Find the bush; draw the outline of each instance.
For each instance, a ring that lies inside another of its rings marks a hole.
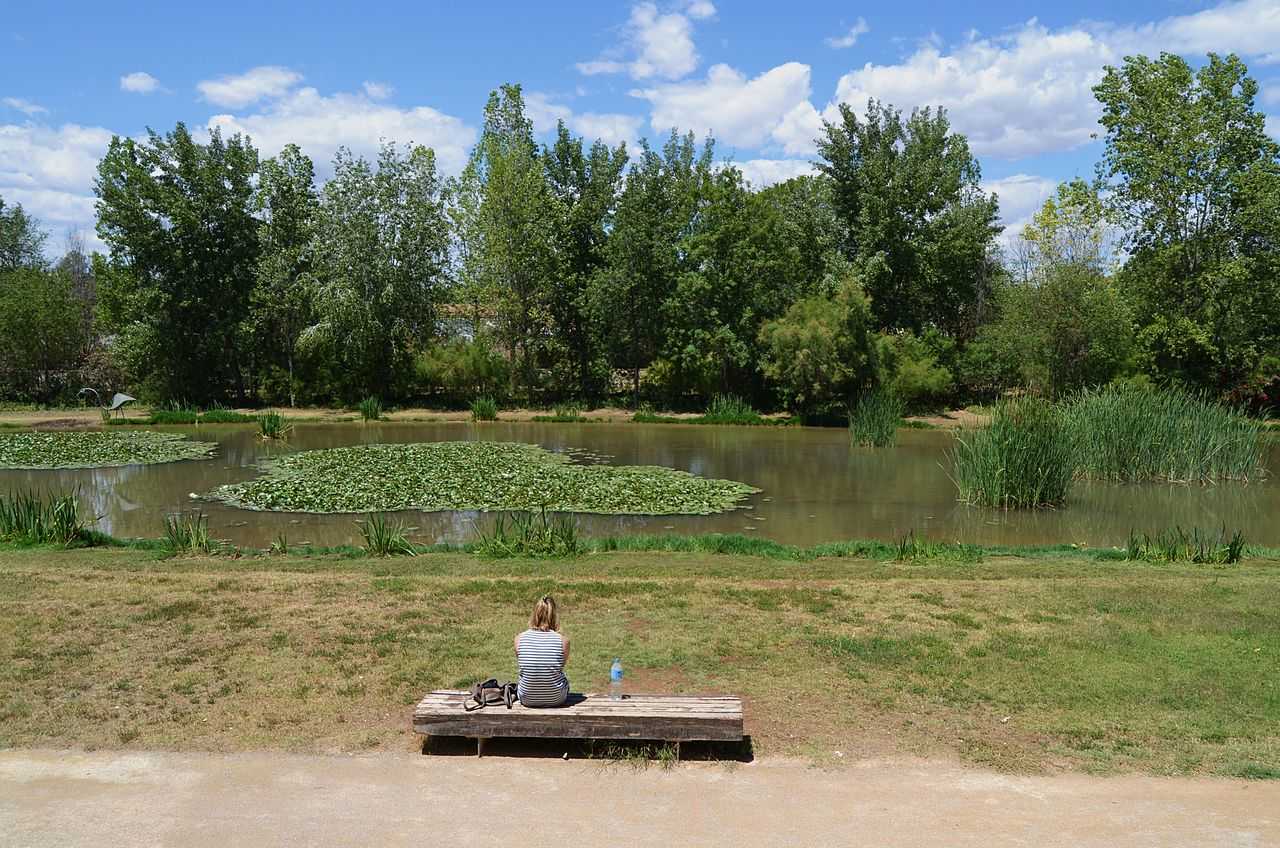
[[[960,500],[973,505],[1007,508],[1034,508],[1060,505],[1066,501],[1073,477],[1072,444],[1059,407],[1034,396],[998,402],[994,408],[988,426],[967,432],[958,432],[951,456],[953,479],[958,487]]]
[[[859,446],[882,447],[892,446],[896,441],[896,432],[902,420],[904,405],[891,389],[880,387],[864,394],[850,411],[849,424],[851,438],[854,444]]]
[[[478,397],[471,402],[470,408],[473,421],[496,421],[498,416],[498,409],[496,401],[491,397]]]
[[[1131,383],[1120,383],[1099,389],[1083,391],[1064,402],[1065,418],[1075,450],[1077,474],[1084,477],[1125,482],[1152,480],[1176,482],[1209,482],[1228,479],[1249,480],[1263,475],[1262,423],[1235,409],[1218,404],[1202,396],[1171,389],[1150,390]]]
[[[506,358],[482,338],[473,340],[454,339],[445,344],[436,346],[419,355],[415,362],[415,374],[424,391],[441,391],[454,402],[479,394],[494,397],[499,396],[510,380],[510,366]]]
[[[954,383],[952,372],[939,361],[944,351],[949,354],[955,343],[935,331],[929,331],[923,337],[907,332],[885,334],[882,338],[881,355],[882,365],[888,384],[907,409],[913,411],[938,408],[950,393]]]

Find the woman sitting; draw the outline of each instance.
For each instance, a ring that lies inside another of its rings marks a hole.
[[[529,707],[553,707],[562,705],[569,695],[569,685],[564,669],[569,657],[569,640],[560,633],[556,602],[547,594],[537,602],[531,616],[529,628],[515,637],[515,647],[518,669],[517,695],[522,705]]]

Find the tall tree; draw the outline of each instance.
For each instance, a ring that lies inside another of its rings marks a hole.
[[[47,403],[55,400],[66,388],[66,373],[80,363],[87,337],[83,306],[74,293],[71,280],[65,272],[34,267],[26,267],[0,273],[0,385],[8,383],[11,390],[20,396]]]
[[[383,143],[375,167],[343,147],[334,159],[334,176],[324,185],[316,223],[313,256],[316,277],[315,322],[302,333],[302,342],[309,350],[329,356],[336,370],[336,391],[347,401],[370,393],[389,398],[412,377],[412,354],[429,343],[436,331],[437,309],[447,285],[448,233],[434,151],[413,145],[402,155],[393,143]]]
[[[255,207],[261,218],[259,238],[261,248],[253,297],[252,321],[256,352],[267,361],[262,364],[283,369],[287,376],[288,401],[291,406],[296,405],[295,361],[298,341],[303,331],[313,320],[315,230],[319,213],[319,199],[315,188],[313,163],[296,145],[288,144],[279,155],[262,162]]]
[[[666,337],[662,308],[676,288],[681,273],[688,268],[688,257],[681,252],[682,240],[691,233],[711,172],[714,144],[709,138],[699,152],[692,133],[681,137],[674,130],[660,152],[654,150],[642,139],[640,154],[627,175],[606,249],[606,263],[592,283],[592,302],[602,330],[612,366],[631,372],[633,394],[638,396],[640,374],[662,350]]]
[[[115,136],[99,166],[96,184],[99,237],[110,247],[110,267],[99,273],[100,312],[108,329],[123,336],[120,349],[128,353],[134,373],[148,381],[159,396],[203,402],[244,394],[241,334],[255,280],[258,255],[257,224],[251,208],[258,156],[248,139],[238,134],[226,141],[215,128],[205,144],[197,142],[181,122],[164,137],[150,130],[145,141]]]
[[[931,324],[961,338],[972,333],[981,319],[981,310],[992,276],[992,246],[999,231],[997,198],[981,191],[979,166],[962,135],[952,132],[945,110],[915,110],[905,121],[900,111],[871,99],[863,119],[848,104],[841,104],[839,121],[824,124],[824,137],[819,139],[819,170],[833,180],[835,207],[846,228],[844,251],[870,294],[875,318],[881,328],[919,330]]]
[[[40,228],[34,219],[28,216],[21,205],[7,206],[4,199],[0,196],[0,273],[21,268],[39,267],[44,264],[43,251],[47,236]]]
[[[1127,57],[1122,67],[1109,67],[1094,92],[1101,104],[1106,146],[1100,170],[1110,189],[1112,207],[1125,227],[1130,257],[1120,278],[1137,311],[1140,344],[1147,364],[1157,377],[1230,392],[1248,382],[1264,357],[1280,352],[1280,278],[1275,274],[1280,246],[1280,225],[1273,214],[1280,202],[1280,147],[1265,133],[1265,116],[1254,107],[1258,86],[1238,57],[1210,54],[1206,63],[1194,71],[1182,57],[1163,53],[1159,58]]]
[[[600,351],[601,343],[591,309],[589,293],[591,281],[605,264],[604,251],[621,187],[627,156],[625,144],[612,149],[598,139],[586,152],[582,138],[573,136],[561,121],[557,127],[555,144],[545,148],[542,157],[550,190],[559,202],[560,218],[556,223],[557,250],[562,258],[561,271],[552,281],[547,300],[555,346],[561,349],[572,390],[584,398],[599,396],[606,386],[607,368]]]
[[[1110,245],[1110,232],[1105,205],[1096,185],[1078,178],[1058,185],[1054,196],[1048,197],[1019,235],[1017,258],[1024,282],[1036,280],[1054,269],[1066,265],[1101,271],[1105,269]]]

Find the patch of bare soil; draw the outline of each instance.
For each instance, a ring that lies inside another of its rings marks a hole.
[[[950,410],[932,415],[908,416],[907,420],[921,422],[942,429],[970,429],[985,425],[988,420],[988,416],[962,409],[960,410]]]

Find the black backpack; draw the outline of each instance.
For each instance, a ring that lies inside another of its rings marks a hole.
[[[490,705],[504,704],[510,710],[517,699],[517,689],[516,684],[511,682],[501,683],[495,678],[490,678],[471,687],[469,700],[464,703],[464,710],[469,711],[475,711]]]

